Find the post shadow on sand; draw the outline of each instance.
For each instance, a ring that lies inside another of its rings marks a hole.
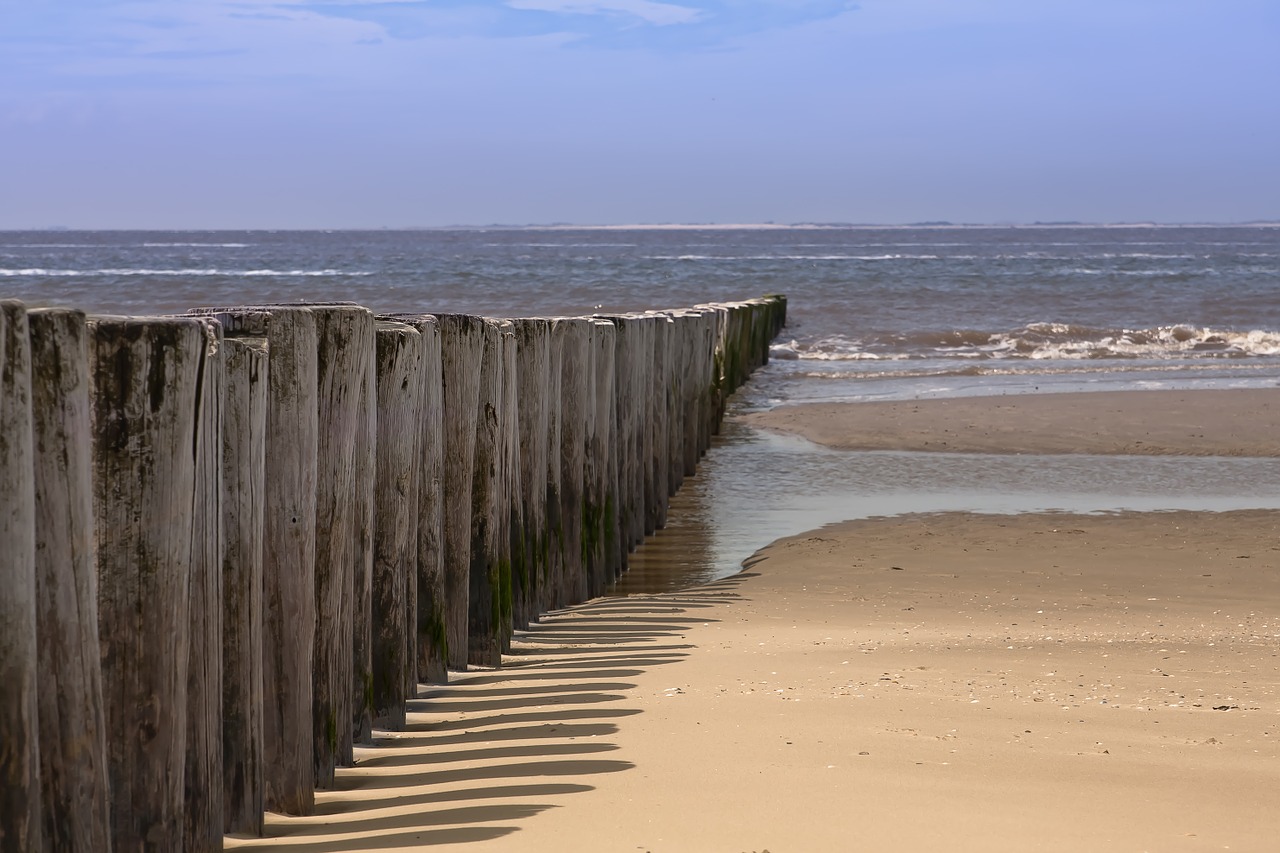
[[[699,609],[737,600],[737,577],[676,594],[603,599],[545,616],[516,638],[516,647],[500,671],[460,674],[452,685],[426,687],[410,705],[410,722],[403,731],[388,732],[358,756],[356,769],[339,768],[335,794],[320,794],[315,816],[273,819],[267,827],[268,838],[247,841],[246,847],[303,853],[401,849],[492,840],[519,831],[521,822],[565,803],[563,797],[592,790],[588,777],[632,769],[632,762],[612,757],[618,746],[606,740],[643,709],[628,704],[635,677],[650,669],[681,661],[695,646],[682,640],[689,627],[715,621],[695,614]]]

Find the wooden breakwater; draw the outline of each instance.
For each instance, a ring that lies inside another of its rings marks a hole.
[[[0,851],[217,850],[225,832],[261,833],[264,809],[303,815],[374,728],[398,728],[420,682],[443,683],[449,669],[499,665],[515,633],[543,613],[597,596],[626,568],[628,554],[665,521],[668,499],[693,470],[720,425],[728,395],[767,359],[769,343],[785,322],[785,298],[773,297],[677,310],[592,317],[498,320],[467,315],[375,315],[354,304],[310,304],[200,309],[178,317],[106,317],[0,301]]]

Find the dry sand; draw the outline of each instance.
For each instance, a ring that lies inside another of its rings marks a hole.
[[[408,732],[389,734],[339,775],[339,791],[322,793],[316,818],[268,817],[271,839],[227,842],[230,847],[299,851],[401,850],[550,851],[1105,850],[1280,850],[1280,510],[1225,513],[985,516],[945,514],[852,522],[780,541],[763,550],[743,575],[679,594],[607,599],[551,616],[522,638],[503,671],[460,674],[416,703]],[[1234,398],[1206,399],[1201,414],[1216,412]],[[1112,434],[1113,448],[1132,439]]]

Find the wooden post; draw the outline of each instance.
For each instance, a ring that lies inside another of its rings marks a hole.
[[[455,315],[436,315],[440,331],[443,401],[443,465],[442,488],[445,589],[445,622],[448,666],[454,669],[465,670],[467,665],[472,526],[472,492],[481,363],[484,351],[485,321],[478,316]]]
[[[411,612],[417,620],[417,670],[408,686],[410,696],[416,697],[418,680],[441,685],[447,681],[447,646],[445,630],[445,575],[443,529],[443,474],[444,470],[442,356],[439,330],[435,318],[429,317],[416,324],[423,338],[422,386],[423,396],[421,427],[422,449],[420,476],[418,562],[417,579],[410,584],[416,587],[416,606]]]
[[[377,328],[377,474],[375,490],[375,540],[372,591],[373,706],[375,723],[383,728],[402,729],[406,721],[406,688],[416,663],[409,607],[405,599],[409,589],[416,590],[423,383],[421,379],[422,335],[408,324],[379,321]]]
[[[562,391],[563,330],[557,328],[557,320],[547,320],[548,351],[546,395],[547,416],[545,461],[546,471],[545,513],[546,517],[547,557],[546,584],[540,589],[540,612],[545,613],[564,606],[565,566],[564,554],[566,547],[561,490],[562,483],[561,444],[563,402]]]
[[[220,851],[222,846],[224,812],[223,789],[223,722],[222,718],[223,614],[222,446],[224,375],[222,326],[212,318],[200,318],[205,343],[198,381],[193,511],[189,585],[189,641],[186,690],[187,714],[185,779],[184,844],[185,851]]]
[[[38,662],[36,544],[31,355],[27,314],[20,302],[0,300],[0,544],[0,676],[0,794],[0,850],[16,853],[42,850],[39,706],[36,690],[36,675]]]
[[[555,320],[555,331],[561,341],[560,469],[561,522],[563,529],[564,587],[561,594],[561,604],[575,604],[587,599],[587,586],[584,565],[585,535],[583,511],[583,483],[589,412],[593,409],[593,400],[589,398],[590,354],[589,339],[590,321],[584,318],[565,318]]]
[[[190,621],[188,602],[191,568],[198,402],[206,342],[203,323],[194,319],[101,317],[89,320],[93,394],[93,484],[96,542],[99,565],[99,626],[103,673],[114,849],[179,849],[183,843],[184,787]]]
[[[653,530],[662,529],[666,524],[666,514],[671,492],[669,458],[670,430],[668,382],[670,369],[669,333],[671,322],[665,315],[651,314],[649,318],[654,330],[653,371],[651,382],[651,409],[649,421],[651,432],[652,448],[648,463],[651,467],[652,494],[650,498],[651,525]]]
[[[513,332],[516,343],[515,381],[518,404],[516,408],[519,452],[519,497],[522,551],[513,558],[513,580],[517,627],[525,628],[540,615],[540,588],[545,584],[548,555],[546,512],[547,394],[550,323],[535,319],[518,319],[513,321]]]
[[[684,476],[691,476],[695,473],[697,464],[710,444],[706,411],[709,391],[713,385],[712,368],[712,338],[714,314],[706,309],[690,309],[687,313],[689,330],[687,340],[689,358],[684,389],[685,423]]]
[[[685,320],[678,312],[667,312],[667,370],[666,386],[668,430],[667,458],[669,497],[676,493],[683,481],[683,438],[684,434],[683,413],[683,384],[687,364],[685,360],[684,343]]]
[[[631,419],[631,371],[629,366],[630,340],[625,318],[615,316],[606,318],[614,327],[613,415],[611,421],[611,485],[614,507],[612,558],[615,579],[626,570],[630,548],[629,520],[630,516],[630,446],[632,430]]]
[[[351,763],[351,724],[354,714],[353,691],[356,680],[353,664],[354,632],[356,617],[355,586],[364,566],[362,540],[366,519],[365,479],[373,477],[362,432],[367,429],[367,374],[374,347],[374,319],[368,311],[357,306],[310,305],[317,325],[318,413],[315,590],[316,621],[313,672],[313,769],[317,787],[333,787],[336,764]]]
[[[626,567],[627,555],[644,538],[643,473],[640,458],[642,444],[643,402],[640,389],[641,367],[642,322],[636,315],[611,315],[605,318],[615,325],[614,390],[615,403],[614,440],[617,462],[617,492],[618,532],[617,551],[620,570]]]
[[[312,682],[316,617],[315,575],[318,418],[317,385],[317,334],[315,316],[309,308],[280,306],[264,308],[200,309],[192,313],[212,314],[222,322],[226,335],[266,336],[268,343],[267,403],[263,500],[263,680],[264,686],[263,731],[264,801],[268,809],[292,815],[309,814],[314,805]]]
[[[417,427],[420,445],[417,520],[416,568],[407,579],[405,599],[408,615],[406,626],[416,661],[406,674],[406,697],[416,698],[419,680],[439,684],[447,683],[447,646],[445,622],[445,587],[442,515],[443,440],[441,338],[436,318],[429,315],[397,315],[391,318],[417,329],[421,339],[421,366],[418,372],[421,400],[421,412]]]
[[[499,581],[500,600],[498,632],[501,653],[510,653],[517,620],[517,572],[524,573],[525,543],[521,497],[521,468],[519,458],[520,437],[519,428],[519,402],[517,376],[517,345],[514,323],[505,319],[501,324],[504,362],[503,371],[501,434],[503,439],[502,514],[503,524],[499,531],[501,550]]]
[[[90,405],[86,318],[80,311],[45,309],[29,312],[32,365],[32,413],[34,442],[35,560],[38,600],[40,748],[44,845],[47,849],[91,853],[110,848],[109,799],[98,629],[91,476]],[[9,425],[3,424],[0,431],[9,435]],[[5,685],[19,683],[6,677]]]
[[[718,434],[721,426],[725,402],[728,393],[726,389],[728,381],[726,371],[726,361],[727,353],[726,340],[729,312],[725,305],[712,304],[699,307],[713,312],[711,325],[712,379],[705,408],[708,436]]]
[[[264,626],[263,573],[265,476],[268,394],[268,355],[266,337],[224,337],[223,486],[223,725],[222,740],[224,813],[224,832],[262,834],[264,802],[263,683]]]
[[[501,495],[501,438],[500,434],[504,360],[501,329],[495,321],[486,320],[483,327],[484,346],[478,391],[472,494],[469,587],[468,664],[495,666],[501,661],[497,634],[500,604],[499,593],[499,539]]]
[[[348,646],[351,662],[347,687],[349,700],[348,723],[339,757],[344,766],[353,766],[356,762],[355,743],[371,744],[374,733],[374,648],[372,641],[372,596],[374,592],[374,489],[378,459],[378,367],[376,363],[376,322],[372,313],[365,313],[364,318],[365,343],[361,346],[365,364],[365,374],[360,389],[355,455],[355,480],[352,484],[352,506],[356,520],[355,557],[352,561],[352,642]]]
[[[640,337],[640,346],[637,362],[639,375],[636,387],[640,419],[638,464],[640,468],[642,527],[639,542],[656,530],[658,522],[656,468],[655,461],[658,413],[656,403],[658,382],[656,374],[657,358],[655,352],[658,332],[656,320],[651,316],[646,315],[637,317]]]
[[[354,743],[372,743],[373,697],[372,619],[372,589],[374,545],[377,420],[376,324],[370,312],[363,317],[366,337],[363,346],[365,368],[359,403],[359,418],[355,452],[355,471],[353,502],[356,525],[354,571],[352,588],[353,610],[351,654],[352,668],[348,684],[350,700],[349,725],[342,747],[341,762],[348,767],[354,765]]]
[[[592,431],[587,463],[589,489],[587,522],[589,534],[590,551],[589,597],[599,596],[618,574],[616,548],[617,524],[616,486],[617,456],[613,438],[616,401],[614,395],[616,333],[613,324],[606,320],[592,320],[590,338],[592,374]]]
[[[676,358],[675,377],[673,392],[673,418],[676,423],[671,451],[672,469],[672,482],[676,490],[682,486],[686,473],[686,464],[690,446],[691,437],[696,435],[689,409],[689,389],[695,385],[694,370],[694,344],[699,316],[696,312],[688,310],[670,312],[675,324],[676,342],[674,348]]]

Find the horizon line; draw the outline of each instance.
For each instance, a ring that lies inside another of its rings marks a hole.
[[[434,225],[270,227],[266,226],[242,227],[228,226],[202,227],[81,227],[58,225],[35,227],[0,227],[0,233],[29,232],[342,232],[377,231],[542,230],[620,231],[627,230],[795,230],[910,229],[1057,228],[1181,228],[1280,227],[1280,218],[1237,221],[1187,221],[1165,222],[1151,220],[1090,222],[1076,220],[1016,222],[957,222],[938,220],[898,223],[825,221],[804,221],[789,223],[763,222],[747,223],[687,222],[593,224],[561,222],[516,224],[508,223]]]

